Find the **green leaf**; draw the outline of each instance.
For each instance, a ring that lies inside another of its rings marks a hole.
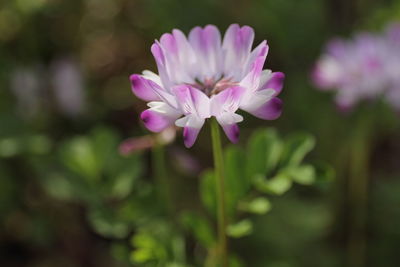
[[[21,143],[18,138],[3,138],[1,139],[0,140],[0,157],[9,158],[7,157],[12,157],[17,155],[21,152],[22,148]]]
[[[276,195],[281,195],[290,189],[292,182],[288,176],[283,172],[282,172],[277,175],[271,179],[267,180],[263,176],[259,176],[255,177],[254,182],[255,187],[260,191],[266,193],[268,193]]]
[[[81,175],[89,180],[98,180],[100,175],[101,167],[98,163],[95,152],[90,141],[87,137],[76,137],[62,145],[60,153],[62,161],[69,169],[77,174]]]
[[[43,178],[41,181],[44,188],[47,193],[48,194],[52,197],[62,200],[69,200],[69,201],[74,199],[75,195],[73,184],[71,184],[71,181],[64,176],[60,174],[55,173]]]
[[[245,156],[242,150],[235,146],[229,146],[225,151],[225,169],[226,179],[225,177],[226,194],[227,210],[229,215],[232,217],[236,209],[237,202],[249,191],[251,185],[251,181],[245,176],[245,169],[243,165],[245,161]]]
[[[26,149],[31,153],[37,155],[43,155],[49,153],[51,149],[52,145],[51,141],[47,136],[43,135],[34,135],[27,138],[26,143]]]
[[[187,267],[187,265],[182,263],[173,262],[169,262],[167,263],[166,263],[165,267]]]
[[[283,146],[282,142],[277,135],[276,131],[273,129],[263,129],[254,133],[251,137],[248,144],[246,158],[247,156],[247,167],[246,165],[247,177],[251,178],[258,174],[267,175],[274,169],[279,161],[282,152]]]
[[[128,235],[129,231],[129,227],[125,222],[121,221],[111,212],[106,210],[102,208],[91,208],[88,217],[89,221],[96,232],[105,237],[110,238],[124,238]]]
[[[143,225],[139,226],[139,229],[136,230],[136,234],[131,238],[131,242],[135,249],[131,254],[131,259],[134,264],[138,264],[141,266],[185,266],[186,257],[185,252],[185,241],[182,235],[176,232],[174,226],[166,221],[153,218],[152,220],[148,221]]]
[[[302,166],[290,168],[285,171],[286,172],[288,176],[290,176],[292,180],[300,184],[307,185],[313,184],[314,183],[316,179],[315,170],[313,166],[311,165],[302,165]]]
[[[145,263],[151,261],[164,261],[167,259],[168,255],[167,251],[164,248],[161,243],[158,242],[156,238],[151,235],[152,234],[142,231],[132,237],[132,243],[136,249],[132,252],[131,256],[131,260],[135,263]]]
[[[176,266],[174,267],[184,266],[177,262],[185,262],[186,258],[185,244],[185,240],[183,236],[179,235],[175,235],[169,240],[171,240],[171,244],[172,258],[174,261],[173,263],[169,263],[168,266]]]
[[[111,196],[121,199],[127,196],[131,192],[133,188],[133,184],[135,180],[135,176],[130,173],[123,173],[113,178],[115,179],[114,180],[114,184],[112,185],[111,192]]]
[[[249,219],[245,219],[237,223],[228,225],[227,230],[227,235],[234,238],[238,238],[243,237],[252,233],[253,227],[252,223]]]
[[[115,161],[120,161],[121,158],[118,153],[118,137],[115,132],[107,128],[103,127],[98,127],[91,132],[90,136],[90,140],[92,144],[94,153],[95,153],[98,164],[104,169],[108,168],[108,165],[115,165]]]
[[[297,133],[299,134],[294,134],[287,138],[285,142],[285,146],[283,155],[281,165],[285,167],[290,167],[299,165],[306,155],[314,148],[315,144],[315,138],[309,134],[303,133]]]
[[[183,225],[193,233],[195,237],[204,247],[208,248],[212,247],[215,243],[214,233],[213,232],[212,228],[207,220],[199,215],[195,213],[191,212],[185,212],[182,216],[181,220],[182,220]]]
[[[127,197],[131,193],[135,186],[135,184],[142,173],[143,165],[139,154],[134,154],[127,157],[123,157],[117,154],[116,150],[113,156],[113,160],[109,160],[107,165],[103,172],[104,180],[101,187],[102,188],[103,196],[106,198],[110,196],[116,198],[121,199]]]
[[[239,210],[240,210],[256,214],[266,214],[271,208],[271,204],[269,200],[263,197],[259,197],[254,199],[249,202],[240,202],[239,205]]]
[[[238,257],[234,255],[230,255],[229,258],[229,266],[232,267],[242,267],[246,266]]]

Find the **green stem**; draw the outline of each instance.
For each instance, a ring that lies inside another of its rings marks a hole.
[[[217,212],[218,224],[218,247],[220,258],[220,264],[225,267],[229,266],[228,265],[228,253],[226,231],[227,222],[225,202],[224,168],[223,157],[223,152],[221,142],[220,131],[219,126],[216,120],[212,118],[211,123],[211,131],[213,152],[215,169],[216,187],[217,204],[218,208]]]

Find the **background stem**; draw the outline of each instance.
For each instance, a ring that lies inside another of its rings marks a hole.
[[[159,199],[159,203],[164,203],[165,209],[168,214],[172,216],[173,212],[173,208],[172,201],[170,193],[169,181],[167,181],[167,171],[165,159],[165,151],[163,145],[156,142],[152,150],[152,156],[153,168],[156,180],[158,186],[156,187],[157,193]]]
[[[225,199],[224,171],[223,156],[221,141],[219,125],[215,119],[211,119],[211,128],[212,142],[215,172],[216,185],[217,209],[218,231],[218,247],[220,258],[220,262],[224,267],[228,266],[228,259],[226,230],[227,220],[226,216]]]
[[[370,124],[373,118],[365,115],[359,119],[351,145],[350,158],[350,165],[348,187],[348,196],[350,204],[350,208],[349,243],[348,242],[349,255],[348,266],[355,267],[361,267],[366,265],[366,255],[367,245],[366,234],[367,228],[368,198],[369,176],[370,143],[371,139],[370,132]]]

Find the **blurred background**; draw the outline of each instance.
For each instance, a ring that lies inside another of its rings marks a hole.
[[[400,19],[400,0],[233,0],[185,0],[1,0],[0,8],[0,266],[201,266],[203,252],[191,234],[170,226],[172,219],[161,215],[164,203],[154,200],[157,184],[168,183],[174,190],[172,197],[176,214],[185,209],[201,209],[198,194],[199,174],[212,165],[209,132],[207,127],[203,129],[193,149],[184,149],[180,131],[175,141],[165,147],[163,152],[145,148],[152,146],[152,138],[138,119],[146,104],[133,96],[130,89],[129,75],[147,69],[157,71],[150,50],[151,43],[165,32],[178,28],[186,33],[196,25],[216,24],[223,32],[232,23],[253,26],[256,33],[256,44],[267,38],[270,49],[265,68],[285,72],[286,78],[282,98],[285,104],[283,115],[277,121],[263,121],[247,116],[242,124],[240,145],[244,146],[255,128],[275,127],[283,137],[295,131],[304,131],[315,136],[316,146],[306,159],[326,163],[332,167],[334,179],[309,186],[296,185],[283,196],[271,196],[272,209],[267,214],[253,218],[253,234],[232,241],[231,248],[243,266],[261,267],[324,266],[398,266],[400,249],[400,125],[397,113],[383,103],[362,103],[349,113],[341,113],[335,106],[333,94],[316,90],[310,79],[310,73],[326,42],[333,37],[347,37],[358,31],[381,31],[387,24]],[[162,182],[153,178],[163,176],[163,166],[151,164],[156,156],[166,157],[169,175]],[[148,258],[166,258],[171,254],[185,264],[148,263]],[[129,146],[144,148],[129,154]],[[120,143],[125,148],[125,156],[119,152]],[[356,171],[359,181],[349,178]],[[161,239],[152,238],[155,232]],[[357,127],[361,120],[363,127]]]

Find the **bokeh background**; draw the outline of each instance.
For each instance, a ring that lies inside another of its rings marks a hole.
[[[273,206],[269,213],[254,218],[253,234],[233,241],[231,246],[245,266],[275,267],[308,266],[398,266],[400,249],[400,126],[398,114],[383,103],[363,103],[347,114],[338,111],[333,101],[333,94],[319,91],[311,84],[310,73],[326,42],[333,37],[346,37],[358,31],[381,31],[387,24],[400,19],[400,0],[245,0],[240,1],[192,0],[1,0],[0,8],[0,266],[167,266],[139,262],[148,254],[132,254],[136,247],[154,242],[146,237],[146,218],[163,206],[151,196],[158,182],[152,178],[164,167],[151,165],[153,154],[147,149],[124,156],[117,149],[124,140],[149,135],[139,120],[139,114],[146,104],[132,96],[128,76],[146,69],[157,71],[150,50],[152,42],[175,27],[187,33],[196,25],[216,24],[223,32],[231,23],[253,26],[256,33],[256,44],[266,38],[270,46],[266,67],[287,74],[283,92],[284,112],[278,121],[263,121],[247,116],[242,126],[240,145],[244,145],[253,130],[265,127],[274,127],[284,136],[295,131],[306,131],[316,137],[316,147],[307,158],[329,164],[335,172],[334,178],[311,186],[294,186],[288,193],[270,199]],[[212,165],[209,130],[206,126],[193,149],[185,150],[179,132],[175,141],[165,147],[169,176],[166,182],[172,185],[176,213],[186,208],[200,209],[198,193],[199,173]],[[167,220],[151,221],[166,240],[174,240],[173,250],[189,264],[196,267],[202,260],[192,260],[198,247],[189,233],[171,237]],[[368,190],[357,194],[358,182],[348,183],[354,161],[358,164],[359,183],[368,184]]]

